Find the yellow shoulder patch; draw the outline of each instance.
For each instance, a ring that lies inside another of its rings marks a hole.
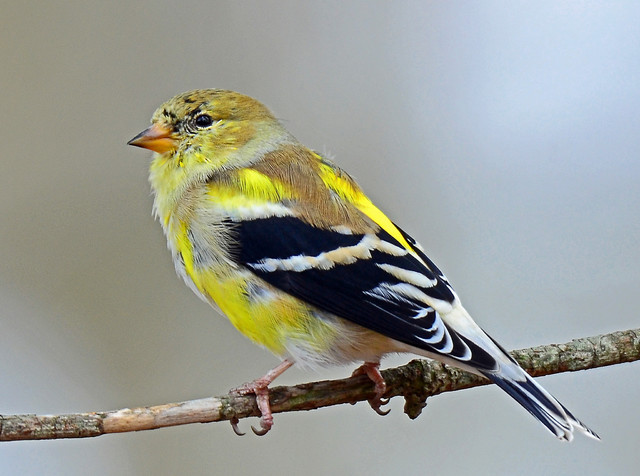
[[[248,168],[238,170],[238,176],[240,180],[240,186],[245,194],[253,198],[263,201],[268,201],[277,202],[283,198],[287,198],[291,196],[291,191],[286,189],[283,184],[254,169]]]
[[[387,216],[378,208],[373,203],[364,193],[350,176],[338,168],[333,166],[320,156],[314,153],[315,156],[321,160],[319,170],[320,176],[324,183],[328,187],[337,194],[345,201],[352,204],[364,214],[400,243],[405,248],[413,253],[414,251],[410,244],[406,241],[402,234]]]

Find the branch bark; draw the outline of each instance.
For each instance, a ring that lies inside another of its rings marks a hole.
[[[0,415],[0,441],[76,438],[96,437],[104,434],[145,430],[192,423],[205,423],[260,415],[253,396],[228,395],[168,404],[111,411],[55,415]],[[511,352],[512,356],[533,376],[539,376],[594,368],[640,360],[640,328],[573,340],[567,343],[545,345]],[[401,396],[405,397],[405,413],[412,419],[417,417],[425,406],[427,397],[445,392],[489,384],[488,380],[433,361],[415,360],[406,365],[382,371],[387,385],[386,397]],[[308,410],[329,406],[366,400],[374,396],[374,385],[365,375],[345,379],[309,383],[288,387],[276,387],[270,390],[271,407],[274,413]]]

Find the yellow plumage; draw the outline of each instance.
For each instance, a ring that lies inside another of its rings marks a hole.
[[[376,207],[349,175],[325,158],[301,145],[262,104],[244,95],[224,90],[198,90],[179,95],[162,105],[153,115],[152,126],[129,143],[156,151],[149,173],[154,196],[154,210],[166,234],[177,272],[198,296],[220,309],[240,332],[283,359],[283,363],[265,376],[239,389],[244,393],[255,393],[262,413],[262,434],[272,426],[267,386],[292,363],[309,366],[364,361],[360,371],[372,377],[378,394],[369,403],[379,412],[386,386],[378,370],[381,357],[390,352],[411,352],[438,359],[491,378],[560,438],[571,439],[574,428],[596,436],[536,383],[471,319],[445,277],[412,239]]]

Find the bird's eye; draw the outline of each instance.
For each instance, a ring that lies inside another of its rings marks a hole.
[[[212,125],[213,123],[213,118],[210,116],[206,114],[201,114],[196,117],[194,122],[197,127],[202,128],[206,128]]]

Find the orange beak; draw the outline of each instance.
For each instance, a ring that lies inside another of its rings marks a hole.
[[[128,142],[127,144],[151,150],[161,154],[167,152],[172,151],[177,149],[178,143],[172,136],[172,130],[164,126],[157,124],[153,124],[153,125],[139,134]]]

